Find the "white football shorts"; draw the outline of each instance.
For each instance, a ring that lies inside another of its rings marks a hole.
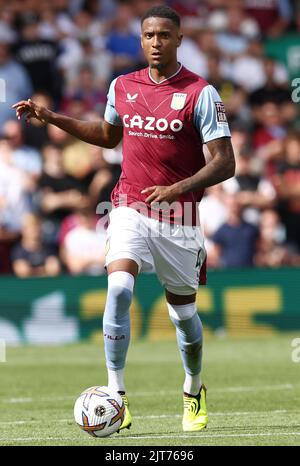
[[[133,259],[137,264],[140,272],[146,272],[155,271],[160,282],[169,292],[180,295],[187,295],[195,293],[198,289],[201,269],[206,259],[206,253],[204,245],[204,239],[200,227],[178,225],[174,225],[145,216],[134,209],[126,206],[122,206],[113,209],[109,216],[110,220],[107,232],[106,255],[106,266],[117,259]]]

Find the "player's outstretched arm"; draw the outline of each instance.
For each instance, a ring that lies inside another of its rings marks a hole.
[[[52,124],[60,128],[75,137],[85,142],[107,148],[112,148],[117,146],[122,139],[123,131],[122,126],[115,126],[110,124],[104,120],[102,120],[92,122],[79,120],[53,112],[45,107],[38,105],[30,99],[18,102],[11,107],[15,109],[18,120],[25,114],[26,121],[29,122],[31,118],[36,118],[42,122]]]

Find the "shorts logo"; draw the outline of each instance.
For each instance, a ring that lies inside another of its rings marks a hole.
[[[223,124],[227,124],[227,119],[225,109],[223,102],[215,102],[215,105],[217,117],[217,122]]]
[[[174,93],[172,98],[171,105],[170,105],[173,110],[179,110],[183,109],[184,106],[186,101],[187,94],[181,93]]]

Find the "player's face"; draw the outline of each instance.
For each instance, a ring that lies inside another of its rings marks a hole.
[[[182,36],[179,32],[179,30],[175,23],[169,19],[165,18],[150,17],[145,20],[142,25],[141,44],[147,61],[150,67],[153,68],[162,69],[177,61],[177,49],[181,43]]]

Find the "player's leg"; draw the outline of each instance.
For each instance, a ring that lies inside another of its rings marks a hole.
[[[149,242],[151,251],[154,261],[157,275],[166,291],[167,304],[171,320],[175,325],[178,344],[185,371],[184,392],[184,407],[183,430],[201,430],[207,425],[207,418],[205,400],[205,388],[201,383],[201,373],[203,338],[201,321],[197,311],[195,300],[202,268],[206,255],[203,237],[200,229],[190,226],[181,226],[175,225],[171,230],[168,225],[160,224],[161,235],[157,239],[153,237]]]
[[[129,310],[132,300],[135,277],[138,273],[138,267],[137,263],[129,259],[120,259],[110,263],[107,267],[108,277],[108,283],[107,296],[103,319],[103,327],[104,343],[106,362],[108,373],[108,385],[113,389],[117,391],[125,391],[124,377],[124,373],[125,362],[130,340],[130,317]]]
[[[202,346],[203,342],[202,331],[202,324],[199,316],[197,312],[195,300],[197,294],[185,295],[176,295],[166,290],[167,305],[170,317],[176,328],[176,333],[178,345],[185,370],[184,392],[193,395],[198,395],[201,385],[200,375],[202,359]]]
[[[183,388],[184,394],[183,398],[184,402],[184,413],[182,423],[184,431],[199,431],[206,427],[208,420],[206,405],[206,388],[201,382],[202,349],[203,341],[202,323],[198,314],[195,301],[196,294],[182,295],[177,295],[166,290],[167,305],[170,317],[176,328],[176,332],[177,340],[185,372],[185,379]]]
[[[130,340],[130,316],[129,309],[132,299],[135,278],[140,270],[149,270],[152,266],[152,258],[147,243],[143,226],[143,216],[133,209],[125,206],[114,208],[110,214],[110,221],[107,231],[106,264],[108,275],[108,290],[103,322],[104,343],[108,376],[108,385],[120,393],[126,407],[124,420],[120,429],[131,426],[131,417],[128,407],[128,400],[125,393],[124,372],[127,352]]]
[[[121,428],[130,427],[132,421],[129,408],[124,379],[124,371],[127,353],[130,340],[130,315],[129,310],[132,300],[135,277],[137,276],[139,268],[137,263],[133,260],[129,259],[120,259],[112,262],[107,266],[108,278],[108,284],[107,297],[103,320],[103,329],[105,353],[108,376],[108,386],[114,390],[120,393],[126,407],[124,420],[122,424]]]

